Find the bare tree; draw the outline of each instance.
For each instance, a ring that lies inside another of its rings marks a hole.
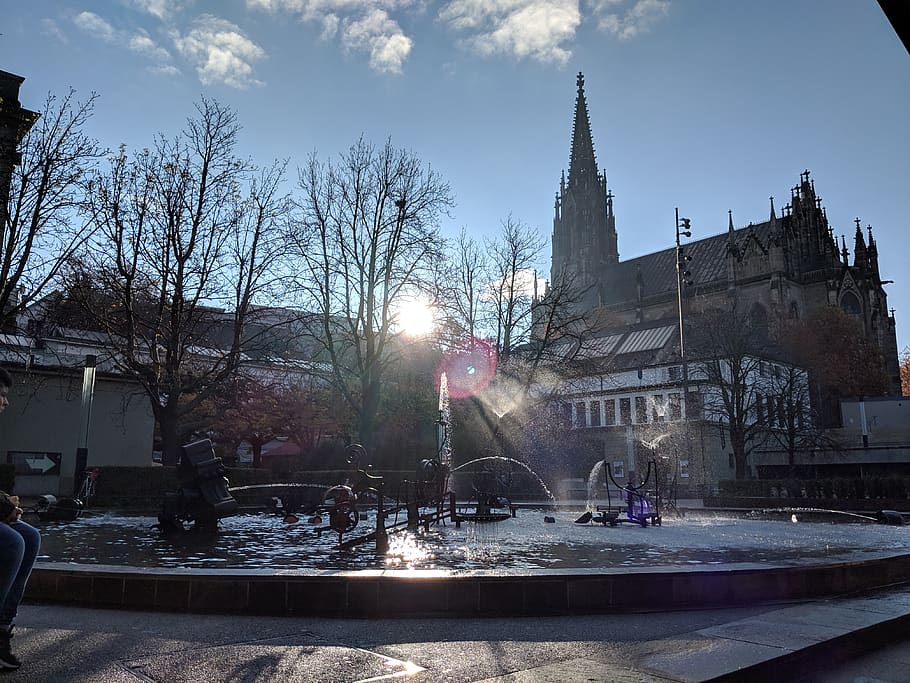
[[[356,436],[368,449],[373,446],[383,389],[389,370],[399,361],[402,347],[398,342],[397,308],[401,301],[433,287],[434,264],[441,256],[441,242],[437,226],[438,217],[452,206],[451,190],[435,171],[423,165],[413,153],[393,147],[390,140],[378,148],[361,138],[336,162],[321,162],[314,153],[299,174],[301,193],[298,222],[290,234],[290,250],[301,260],[302,268],[299,284],[307,299],[302,306],[318,311],[320,329],[314,331],[331,365],[331,379],[356,418]]]
[[[87,136],[83,129],[93,112],[96,94],[83,101],[78,100],[71,89],[64,97],[48,96],[37,120],[20,144],[21,162],[13,168],[7,210],[0,228],[0,309],[3,329],[11,329],[17,315],[55,282],[63,267],[91,234],[94,225],[82,215],[87,183],[98,160],[103,154],[97,141]]]
[[[454,285],[449,297],[454,303],[451,313],[456,322],[453,327],[468,336],[462,343],[452,343],[453,348],[474,351],[478,338],[488,340],[493,370],[487,381],[477,382],[478,365],[485,365],[483,354],[470,356],[472,375],[465,382],[472,388],[470,405],[461,408],[463,422],[470,426],[477,443],[467,449],[476,452],[493,445],[500,452],[515,452],[532,419],[540,425],[544,406],[556,400],[574,370],[573,361],[589,332],[588,323],[578,304],[583,295],[566,279],[558,278],[545,289],[538,288],[536,266],[541,259],[544,242],[535,230],[510,215],[502,221],[500,234],[485,240],[483,249],[463,234],[455,244],[451,262],[455,272],[451,278]],[[461,443],[471,440],[469,435],[461,434]],[[449,377],[450,391],[454,381]]]
[[[768,381],[764,383],[768,390],[768,394],[757,398],[755,419],[767,425],[769,442],[776,444],[787,452],[788,464],[792,471],[795,466],[797,453],[810,451],[820,448],[834,448],[835,444],[818,425],[818,420],[811,401],[809,379],[807,370],[788,364],[777,364],[767,369]]]
[[[545,243],[536,230],[516,219],[510,214],[502,223],[500,235],[496,238],[486,240],[485,245],[490,258],[490,282],[487,286],[491,306],[489,313],[500,365],[507,363],[517,344],[529,342],[533,325],[533,311],[537,290],[535,265],[540,259]]]
[[[768,348],[767,343],[767,329],[761,325],[734,298],[727,309],[708,309],[694,318],[689,338],[691,355],[698,360],[692,361],[693,379],[700,380],[707,386],[703,407],[705,418],[719,422],[726,431],[733,452],[736,478],[743,479],[748,477],[748,458],[751,452],[765,441],[768,431],[764,420],[756,419],[762,398],[770,393],[762,381]]]
[[[78,275],[88,278],[93,286],[80,288],[84,313],[107,338],[113,360],[122,372],[137,379],[151,401],[162,439],[163,463],[174,463],[180,447],[179,421],[207,399],[238,370],[244,346],[253,342],[244,332],[257,313],[257,303],[269,295],[280,253],[279,224],[286,212],[286,199],[281,193],[285,164],[277,163],[260,171],[234,153],[240,127],[234,111],[205,98],[196,106],[197,114],[175,138],[157,137],[153,146],[130,157],[123,148],[111,161],[109,169],[92,179],[90,209],[96,234],[82,256]]]

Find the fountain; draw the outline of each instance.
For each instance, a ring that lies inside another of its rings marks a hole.
[[[240,514],[223,502],[242,490],[279,491],[278,485],[228,488],[203,447],[187,447],[212,490],[196,487],[214,509],[195,515],[218,522],[218,534],[179,534],[166,537],[147,531],[154,519],[86,514],[64,525],[42,522],[43,550],[28,587],[30,599],[124,608],[340,616],[581,614],[633,609],[716,607],[810,598],[910,581],[910,542],[903,528],[856,519],[844,524],[794,523],[750,517],[693,513],[664,526],[640,505],[652,475],[657,491],[661,480],[653,461],[643,483],[619,487],[604,460],[595,465],[588,482],[609,478],[626,496],[626,511],[633,528],[606,534],[574,522],[571,511],[551,510],[552,495],[540,479],[551,524],[544,524],[543,510],[527,511],[498,525],[458,524],[471,516],[456,506],[450,478],[477,466],[500,465],[532,471],[525,463],[500,456],[487,456],[453,467],[446,384],[441,378],[437,457],[420,461],[413,481],[405,482],[396,499],[386,498],[383,479],[371,473],[363,448],[351,448],[351,472],[344,482],[327,489],[317,485],[282,485],[286,491],[306,492],[297,509],[318,514],[310,524],[286,524],[280,516]],[[184,486],[183,501],[200,502],[190,486]],[[375,552],[355,547],[375,541]],[[357,533],[363,522],[370,522],[371,532]],[[475,505],[476,516],[493,512]]]

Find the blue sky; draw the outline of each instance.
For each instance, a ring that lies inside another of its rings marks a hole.
[[[243,124],[242,151],[263,164],[278,156],[301,166],[310,152],[335,156],[361,136],[409,148],[450,181],[458,204],[443,231],[452,236],[464,225],[473,235],[493,234],[508,213],[549,235],[559,174],[568,164],[576,73],[583,70],[597,156],[614,193],[621,259],[631,258],[673,244],[675,207],[691,218],[696,237],[724,232],[730,208],[737,226],[767,219],[771,194],[779,210],[804,169],[810,169],[836,235],[846,234],[851,251],[855,217],[872,226],[879,245],[881,273],[897,316],[899,348],[910,346],[910,274],[904,272],[910,240],[910,59],[875,0],[671,0],[110,0],[106,1],[0,0],[0,68],[27,77],[20,96],[24,106],[38,108],[48,92],[100,93],[90,131],[108,147],[149,145],[154,132],[177,132],[203,93],[235,107]]]

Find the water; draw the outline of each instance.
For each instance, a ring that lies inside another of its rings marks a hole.
[[[452,471],[453,474],[457,473],[464,468],[477,463],[486,462],[491,462],[506,463],[510,465],[517,465],[527,471],[536,481],[540,485],[541,489],[548,501],[555,501],[556,499],[539,475],[525,463],[515,459],[502,456],[484,456],[466,462],[456,467]]]
[[[540,569],[652,568],[657,567],[693,568],[743,563],[789,565],[869,557],[880,552],[910,552],[910,532],[908,528],[849,521],[841,523],[792,523],[788,514],[782,520],[747,518],[703,513],[666,521],[664,526],[643,528],[627,524],[615,528],[573,524],[578,512],[519,510],[515,518],[496,523],[432,526],[428,532],[392,534],[389,554],[378,557],[370,543],[347,551],[336,550],[337,534],[328,531],[318,539],[311,524],[285,525],[277,515],[249,514],[222,519],[218,534],[206,535],[191,533],[167,539],[151,528],[155,518],[117,515],[84,516],[73,522],[40,524],[43,536],[40,561],[187,568],[357,569],[401,567],[463,571],[478,569],[511,570]],[[372,527],[372,517],[344,539],[366,534]],[[543,523],[544,514],[556,516],[556,523]]]

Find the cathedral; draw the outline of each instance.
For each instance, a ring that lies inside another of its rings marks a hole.
[[[614,197],[607,185],[606,171],[598,171],[582,73],[578,74],[569,171],[562,176],[556,198],[552,238],[551,282],[569,279],[581,292],[579,307],[609,321],[606,335],[620,326],[657,329],[673,328],[676,333],[664,333],[666,344],[653,349],[651,356],[637,359],[639,364],[667,359],[679,350],[678,309],[697,297],[702,306],[733,294],[756,314],[768,318],[801,318],[824,306],[838,306],[861,322],[866,335],[873,340],[881,352],[894,395],[900,393],[898,353],[893,312],[889,312],[878,264],[878,252],[871,225],[864,231],[858,218],[851,253],[843,236],[838,244],[808,170],[801,173],[799,183],[791,189],[789,201],[778,213],[772,197],[768,221],[736,228],[731,214],[726,232],[627,260],[619,259]],[[677,254],[682,258],[684,277],[677,281]]]
[[[680,240],[691,235],[687,221],[677,218],[678,240],[669,248],[626,260],[620,260],[615,199],[607,184],[606,171],[598,170],[582,74],[578,74],[569,170],[562,176],[556,196],[552,238],[551,289],[563,282],[571,283],[573,315],[583,315],[587,338],[561,344],[558,354],[581,360],[580,371],[567,380],[556,403],[570,434],[557,446],[572,474],[563,485],[578,485],[595,464],[606,461],[620,483],[643,474],[651,461],[674,461],[680,490],[695,496],[716,490],[722,480],[768,476],[794,464],[794,452],[770,440],[746,452],[733,447],[731,432],[724,428],[726,417],[708,409],[717,404],[719,389],[707,377],[689,373],[701,360],[686,347],[691,317],[699,311],[728,310],[732,300],[751,320],[806,319],[825,306],[838,307],[858,320],[863,331],[880,352],[893,395],[901,394],[894,314],[889,311],[878,264],[878,248],[870,226],[864,230],[858,219],[850,252],[845,238],[836,239],[809,171],[803,171],[786,204],[777,210],[772,198],[767,221],[736,228],[731,212],[727,226],[708,238]],[[743,381],[748,385],[748,420],[778,434],[787,432],[784,395],[794,396],[794,388],[782,388],[777,379],[796,369],[806,398],[809,384],[805,371],[788,364],[782,354],[758,357],[753,374]],[[847,465],[843,455],[823,454],[810,448],[798,456],[818,469],[830,458],[829,475],[839,476]],[[812,420],[805,399],[788,411],[802,424]],[[865,452],[864,468],[879,466],[877,453]]]

